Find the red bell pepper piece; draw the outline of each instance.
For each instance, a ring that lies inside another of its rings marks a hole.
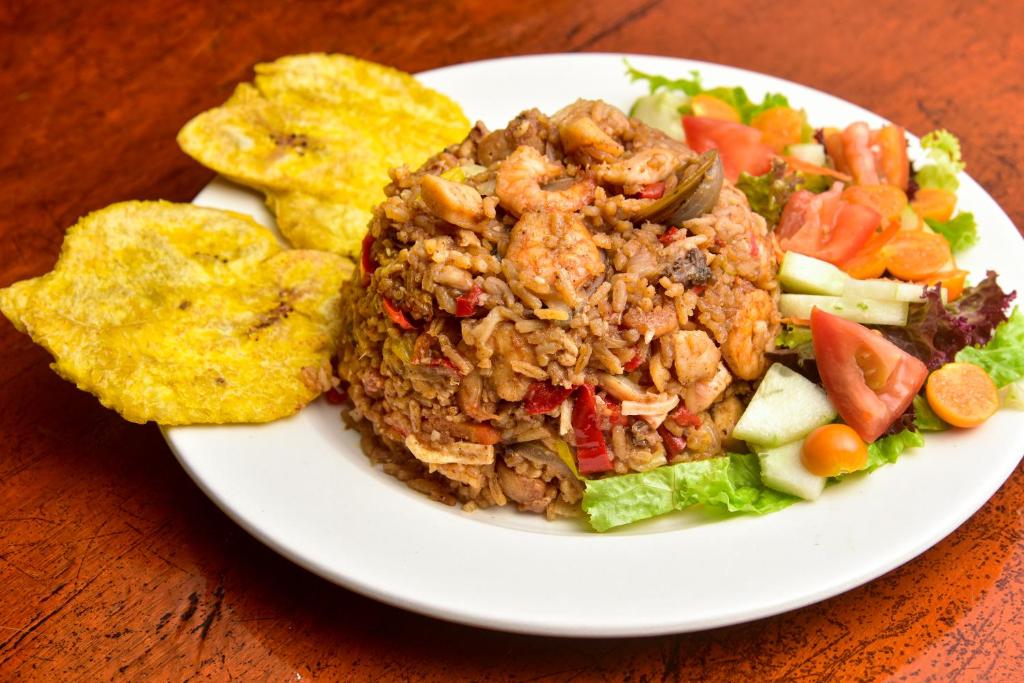
[[[682,426],[700,427],[702,423],[701,418],[697,415],[690,412],[681,404],[676,410],[669,414],[669,418]]]
[[[373,272],[377,269],[377,264],[371,255],[371,250],[375,240],[372,234],[367,233],[362,240],[361,259],[362,282],[364,287],[369,285]]]
[[[635,352],[633,357],[627,362],[623,366],[627,372],[631,372],[637,369],[646,359],[646,354],[643,349],[640,349]]]
[[[483,291],[476,283],[470,290],[456,298],[456,317],[468,317],[474,314]]]
[[[579,472],[583,474],[592,474],[605,472],[613,468],[605,441],[600,429],[597,413],[594,386],[590,384],[583,384],[576,391],[572,422],[576,445],[576,454]]]
[[[621,404],[605,396],[604,400],[606,408],[608,412],[608,419],[610,426],[626,426],[628,422],[627,418],[622,415],[622,411]]]
[[[665,189],[665,183],[661,181],[658,181],[645,186],[637,195],[638,198],[647,199],[658,199],[663,196]]]
[[[382,300],[385,311],[391,320],[403,330],[412,330],[416,328],[411,324],[406,317],[403,311],[395,306],[389,299],[383,298]]]
[[[687,443],[685,437],[676,436],[663,427],[657,431],[661,436],[667,450],[670,456],[676,456],[684,451]]]
[[[659,241],[664,245],[668,245],[675,240],[676,236],[680,231],[678,227],[674,226],[670,226],[668,230],[659,237]]]
[[[323,394],[328,404],[337,405],[344,403],[347,399],[347,395],[344,390],[337,388],[330,388]]]
[[[529,388],[524,401],[527,414],[532,415],[547,413],[559,406],[573,391],[572,387],[568,388],[552,385],[548,382],[536,381]]]

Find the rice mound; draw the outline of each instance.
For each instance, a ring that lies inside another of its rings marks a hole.
[[[584,486],[577,473],[581,416],[590,390],[592,415],[607,448],[608,470],[586,476],[609,476],[720,455],[731,443],[730,435],[756,380],[762,375],[779,326],[777,265],[764,220],[751,210],[744,195],[726,180],[709,211],[673,226],[640,218],[660,192],[669,194],[678,180],[672,171],[694,161],[695,154],[685,146],[601,101],[580,101],[549,117],[534,109],[521,113],[503,129],[490,132],[479,122],[465,140],[438,153],[415,172],[403,167],[392,170],[386,201],[375,209],[363,247],[363,268],[342,290],[343,333],[336,366],[352,404],[343,413],[349,425],[361,430],[364,452],[386,472],[436,500],[473,509],[513,503],[521,510],[555,516],[577,514]]]

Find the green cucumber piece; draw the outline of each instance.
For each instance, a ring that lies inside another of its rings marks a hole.
[[[824,311],[854,322],[865,324],[905,326],[907,322],[908,304],[904,301],[885,301],[873,299],[810,295],[806,294],[781,294],[779,302],[779,309],[782,316],[804,319],[810,318],[812,308],[816,307]]]
[[[789,155],[807,163],[817,166],[825,166],[826,160],[826,152],[823,145],[816,143],[791,144],[786,150]]]
[[[689,103],[689,97],[684,94],[670,91],[664,90],[638,98],[630,111],[630,115],[648,125],[661,130],[673,138],[681,141],[685,139],[680,109]]]
[[[801,254],[790,250],[785,254],[780,267],[778,278],[781,285],[786,291],[799,293],[829,295],[839,296],[843,294],[849,276],[831,263]]]
[[[847,298],[859,298],[889,301],[919,302],[925,299],[925,285],[886,279],[870,279],[860,280],[851,278],[847,281],[843,296]],[[947,301],[947,290],[942,288],[942,301]]]
[[[826,485],[826,478],[813,474],[805,468],[801,460],[801,452],[804,441],[800,440],[771,449],[758,452],[761,469],[761,478],[763,483],[770,488],[808,500],[813,500],[819,497]]]
[[[835,419],[836,413],[823,390],[808,379],[780,364],[776,363],[769,368],[748,406],[733,430],[733,437],[761,446],[774,447],[801,439],[814,429]]]

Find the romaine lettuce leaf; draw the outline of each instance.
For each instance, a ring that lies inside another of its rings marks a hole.
[[[916,395],[913,400],[912,406],[915,412],[914,421],[914,425],[921,431],[929,431],[933,432],[949,430],[949,425],[936,415],[924,397],[920,395]]]
[[[988,343],[980,347],[971,346],[963,348],[956,355],[956,361],[972,363],[981,367],[990,375],[997,386],[1002,387],[1010,384],[1024,377],[1024,313],[1019,308],[1015,308],[1009,319],[997,326],[993,336]]]
[[[896,434],[879,439],[868,446],[868,463],[863,472],[870,472],[883,465],[894,463],[906,449],[924,446],[924,438],[919,432],[905,430]]]
[[[921,146],[926,152],[926,157],[931,162],[920,167],[915,174],[915,180],[920,187],[931,187],[954,191],[958,190],[959,184],[957,173],[963,170],[965,166],[962,160],[960,142],[949,130],[939,129],[929,133],[921,139]]]
[[[795,497],[769,489],[762,484],[757,456],[753,454],[729,454],[721,457],[660,467],[649,471],[587,481],[582,506],[595,530],[601,531],[699,504],[727,512],[762,514],[782,509],[796,501]]]
[[[969,212],[964,212],[945,222],[938,221],[927,217],[924,221],[936,232],[945,237],[954,253],[959,252],[972,246],[978,242],[977,226],[973,214]]]

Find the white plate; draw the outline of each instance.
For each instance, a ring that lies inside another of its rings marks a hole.
[[[705,629],[772,615],[833,596],[872,579],[913,558],[951,532],[984,504],[1014,469],[1024,449],[1023,414],[1002,410],[979,430],[930,435],[927,446],[868,476],[829,489],[819,501],[765,516],[710,520],[695,513],[676,514],[601,536],[574,522],[553,523],[508,509],[467,514],[428,500],[367,464],[354,433],[343,430],[335,408],[319,401],[291,419],[263,426],[188,427],[168,429],[164,435],[191,478],[234,520],[273,549],[317,574],[353,590],[403,608],[459,622],[510,631],[570,636],[633,636]],[[469,117],[499,128],[523,109],[535,106],[549,114],[577,97],[602,98],[625,109],[645,88],[627,80],[620,55],[577,54],[512,58],[459,65],[420,74],[421,81],[459,100]],[[837,98],[786,81],[738,69],[677,59],[636,56],[631,61],[642,70],[672,75],[699,69],[706,84],[742,85],[756,98],[768,90],[783,92],[817,124],[841,125],[860,119],[877,126],[883,119]],[[988,267],[1000,271],[1002,287],[1024,291],[1024,245],[1007,216],[973,180],[963,179],[961,208],[975,212],[984,239],[961,259],[977,280]],[[218,180],[202,191],[195,203],[247,212],[265,224],[273,224],[257,194]]]

